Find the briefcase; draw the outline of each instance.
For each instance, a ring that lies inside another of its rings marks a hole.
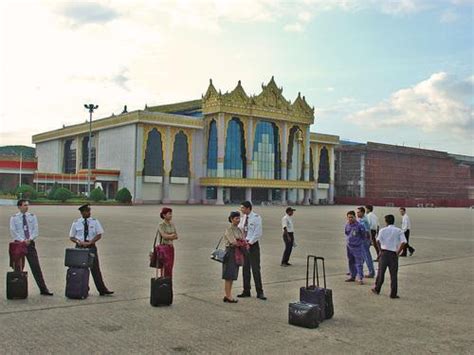
[[[19,271],[15,271],[11,272],[7,272],[6,283],[6,287],[7,299],[26,299],[28,296],[28,291],[27,272]]]
[[[65,267],[82,268],[88,268],[92,267],[94,261],[95,255],[90,249],[86,248],[67,248],[65,252]]]
[[[320,316],[321,310],[319,305],[302,302],[295,302],[293,303],[289,303],[289,324],[302,327],[313,329],[318,327],[320,322]]]

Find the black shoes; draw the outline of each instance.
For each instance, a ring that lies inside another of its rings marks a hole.
[[[414,254],[415,250],[416,249],[413,249],[409,251],[409,256],[412,256]]]
[[[39,293],[42,295],[49,296],[53,296],[53,293],[48,290],[44,290]]]
[[[257,298],[261,300],[267,300],[267,297],[264,296],[264,294],[261,294],[257,295]]]
[[[230,299],[226,297],[224,297],[223,300],[224,303],[238,303],[238,300],[232,299]]]
[[[103,296],[110,295],[114,294],[114,291],[106,290],[107,291],[100,292],[100,296]]]
[[[251,294],[248,292],[242,292],[241,294],[237,295],[238,298],[242,298],[251,297]]]
[[[391,299],[397,299],[401,298],[397,295],[395,296],[390,296]]]

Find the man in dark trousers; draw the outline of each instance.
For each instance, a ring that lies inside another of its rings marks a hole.
[[[409,243],[410,234],[411,226],[411,221],[407,213],[406,212],[406,208],[402,206],[399,210],[402,217],[402,222],[401,229],[403,230],[405,237],[407,241],[403,251],[400,255],[400,256],[405,257],[407,256],[407,250],[409,251],[409,255],[412,256],[415,251],[415,250]]]
[[[243,269],[243,292],[236,297],[251,297],[251,270],[253,275],[257,296],[260,300],[266,300],[263,290],[260,266],[260,252],[259,241],[262,236],[262,220],[259,215],[252,211],[252,204],[248,201],[241,202],[241,211],[243,215],[240,222],[239,227],[242,231],[250,247],[248,254],[245,258]]]
[[[406,240],[404,233],[401,229],[394,226],[395,218],[393,215],[386,215],[385,218],[386,227],[380,229],[377,239],[380,252],[379,257],[379,265],[375,287],[371,289],[374,294],[379,294],[382,286],[384,282],[384,278],[387,267],[389,268],[391,283],[391,287],[390,298],[394,299],[399,298],[398,293],[398,256],[402,253],[407,241]]]
[[[293,248],[294,242],[294,226],[292,218],[295,210],[291,207],[287,207],[286,212],[282,219],[283,239],[285,244],[285,248],[281,262],[281,266],[286,267],[291,265],[289,262],[290,256]]]
[[[22,199],[17,201],[17,206],[20,211],[10,218],[10,231],[13,242],[20,243],[25,243],[27,246],[27,252],[26,257],[30,266],[31,271],[40,290],[41,295],[51,296],[54,294],[49,291],[45,283],[39,261],[39,259],[35,244],[39,234],[38,223],[37,217],[33,214],[28,212],[29,206],[29,201]],[[23,269],[23,265],[13,265],[15,270],[20,271]]]
[[[100,268],[96,244],[102,237],[104,231],[100,223],[97,219],[91,218],[91,209],[89,204],[84,204],[78,208],[82,216],[82,217],[73,222],[71,228],[69,236],[71,241],[76,244],[76,248],[89,248],[95,255],[94,261],[91,269],[91,273],[100,296],[112,295],[114,292],[107,289],[103,280]]]

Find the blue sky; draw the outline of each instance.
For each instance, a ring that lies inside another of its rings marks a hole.
[[[294,100],[300,91],[316,109],[316,119],[313,131],[335,134],[345,139],[399,144],[473,155],[474,120],[473,115],[473,0],[400,0],[396,1],[354,0],[236,1],[125,1],[61,2],[44,0],[40,2],[2,1],[0,46],[2,50],[0,92],[1,144],[30,144],[32,134],[83,121],[88,118],[82,104],[90,101],[100,105],[97,117],[118,113],[126,103],[131,111],[145,106],[198,98],[206,91],[209,77],[221,91],[232,90],[240,79],[247,94],[259,94],[261,83],[268,82],[272,74],[288,99]]]

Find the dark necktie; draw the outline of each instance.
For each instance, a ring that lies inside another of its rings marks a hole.
[[[87,241],[88,234],[89,232],[88,227],[88,223],[86,218],[84,221],[84,241]]]
[[[244,229],[244,238],[248,237],[247,236],[248,230],[248,215],[245,216]]]
[[[30,239],[30,234],[28,224],[26,219],[26,215],[24,213],[23,215],[23,228],[25,237],[27,240]]]

